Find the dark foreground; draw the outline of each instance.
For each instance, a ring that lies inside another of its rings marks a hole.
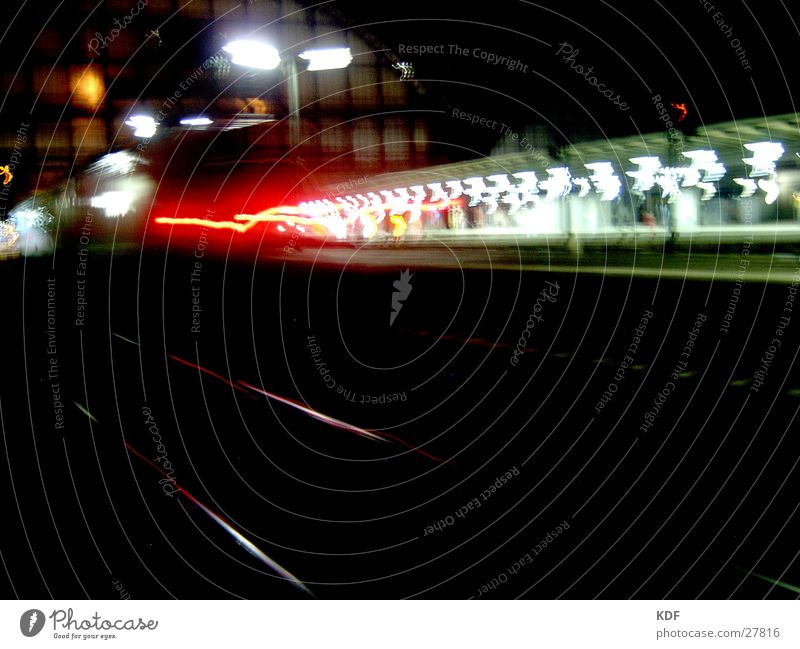
[[[114,256],[81,258],[73,252],[51,260],[6,261],[0,267],[4,293],[2,411],[3,594],[23,598],[288,598],[309,596],[280,578],[208,513],[222,518],[322,598],[762,598],[796,598],[800,577],[797,555],[800,375],[797,370],[800,312],[787,283],[748,283],[540,271],[431,269],[404,263],[382,267],[266,263],[237,265],[210,258]],[[321,421],[259,389],[384,436],[385,442]],[[390,325],[394,292],[402,306]]]

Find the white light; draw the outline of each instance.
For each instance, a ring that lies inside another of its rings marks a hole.
[[[495,185],[487,188],[489,195],[483,198],[483,202],[487,205],[487,214],[493,214],[497,209],[499,200],[502,193],[503,197],[502,200],[507,203],[511,204],[513,209],[514,202],[519,203],[518,194],[513,198],[509,200],[508,197],[511,184],[506,174],[496,174],[485,177]]]
[[[671,168],[664,168],[659,171],[655,178],[655,182],[662,188],[662,198],[668,198],[673,199],[680,194],[680,188],[678,184],[678,180],[683,170]]]
[[[180,120],[180,124],[184,125],[193,126],[203,126],[208,125],[213,123],[213,120],[203,116],[194,117],[186,118]]]
[[[714,182],[719,180],[726,174],[727,170],[723,163],[715,162],[717,163],[712,163],[705,167],[705,172],[703,180],[707,182]]]
[[[96,171],[102,173],[111,173],[123,175],[129,173],[134,170],[138,161],[138,158],[126,151],[120,151],[114,153],[105,155],[92,164],[91,171]]]
[[[367,215],[363,215],[360,217],[360,221],[362,228],[362,234],[364,238],[369,239],[374,237],[378,230],[376,222]]]
[[[461,196],[464,192],[463,187],[460,180],[453,180],[451,181],[446,181],[445,185],[449,188],[450,192],[449,198],[452,200]]]
[[[572,189],[571,175],[570,170],[567,167],[547,168],[546,170],[551,177],[540,182],[539,187],[547,192],[545,197],[545,201],[551,201],[559,197],[566,196]]]
[[[426,186],[432,191],[431,198],[431,202],[436,202],[447,201],[448,197],[441,183],[431,183]]]
[[[748,158],[742,158],[743,161],[753,167],[749,175],[750,177],[767,176],[771,175],[775,170],[775,163],[783,154],[786,151],[781,143],[764,142],[759,143],[745,144],[744,147],[754,153],[753,156]]]
[[[411,201],[411,198],[409,194],[408,188],[400,187],[393,190],[399,197],[400,201],[406,203]]]
[[[700,173],[701,169],[694,167],[691,167],[682,169],[683,177],[682,187],[689,187],[696,186],[701,180],[701,175]]]
[[[40,210],[24,209],[16,210],[12,212],[12,216],[9,220],[13,223],[17,232],[26,232],[35,227],[39,227],[41,224],[41,214]]]
[[[682,186],[687,187],[696,185],[700,180],[699,171],[705,171],[701,179],[705,182],[714,182],[719,180],[724,176],[727,171],[725,166],[719,162],[715,151],[711,150],[696,150],[692,151],[685,151],[682,155],[691,159],[692,163],[691,168],[684,168],[684,181]]]
[[[733,181],[743,187],[742,191],[739,198],[745,198],[753,195],[757,188],[756,182],[754,180],[747,178],[737,178]]]
[[[464,194],[470,197],[469,206],[473,207],[479,204],[483,197],[483,193],[486,189],[485,183],[482,177],[471,177],[463,180],[463,183],[468,184],[469,188],[464,190]]]
[[[584,164],[586,168],[594,172],[589,179],[595,184],[595,188],[597,192],[601,193],[601,201],[609,201],[615,199],[619,194],[622,183],[615,173],[612,164],[606,161]]]
[[[513,190],[519,193],[519,205],[521,206],[533,202],[538,199],[535,195],[539,193],[538,184],[538,180],[535,171],[524,171],[511,174],[521,181]]]
[[[658,157],[650,156],[644,156],[642,157],[630,158],[631,162],[638,165],[640,169],[636,171],[627,171],[626,174],[636,179],[633,189],[640,192],[645,192],[652,188],[656,181],[654,172],[662,167]]]
[[[650,170],[655,171],[661,167],[661,162],[657,156],[643,156],[628,159],[633,163],[636,164],[643,170]]]
[[[693,151],[686,151],[682,153],[682,155],[691,159],[694,167],[706,168],[702,165],[709,163],[717,162],[717,154],[712,150],[695,150]]]
[[[409,188],[414,195],[414,199],[415,203],[420,203],[426,199],[426,193],[424,187],[421,185],[414,185]]]
[[[702,195],[700,200],[705,201],[710,200],[716,193],[716,187],[712,183],[704,182],[698,182],[696,186],[704,191],[703,195]]]
[[[339,69],[347,67],[353,59],[349,48],[330,48],[328,49],[308,50],[300,54],[299,57],[309,61],[308,71]]]
[[[758,187],[766,194],[764,199],[766,204],[769,205],[775,202],[779,196],[780,188],[776,178],[774,176],[768,179],[763,178],[758,180]]]
[[[591,188],[591,184],[588,178],[579,177],[581,178],[573,178],[572,182],[580,188],[578,195],[579,198],[585,197],[589,192]]]
[[[236,40],[225,45],[222,49],[231,55],[232,63],[258,69],[271,70],[276,68],[280,63],[280,57],[277,49],[265,43],[251,40]]]
[[[126,120],[125,124],[134,128],[134,136],[138,137],[149,138],[155,134],[157,127],[157,123],[153,117],[145,115],[135,115]]]
[[[90,200],[90,206],[103,209],[106,217],[124,216],[130,211],[133,198],[132,193],[125,191],[110,191],[97,196],[93,196]]]

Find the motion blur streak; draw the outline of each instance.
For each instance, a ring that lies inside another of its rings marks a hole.
[[[265,391],[240,380],[240,384],[260,394],[295,408],[318,420],[338,428],[346,430],[377,441],[386,442],[385,438],[373,432],[355,426],[316,411],[295,401]]]
[[[206,227],[214,229],[231,229],[241,233],[245,232],[256,224],[254,220],[246,223],[240,223],[228,221],[217,221],[199,218],[156,217],[155,222],[160,224],[179,225],[188,225]]]
[[[212,371],[168,353],[168,357],[176,361],[205,373],[211,376],[244,393],[253,398],[246,390],[228,380],[222,376]]]
[[[80,411],[88,417],[92,421],[95,423],[98,423],[98,420],[90,413],[86,407],[74,400],[73,403],[78,409]]]
[[[239,532],[229,523],[212,511],[182,487],[175,483],[175,488],[189,500],[209,516],[232,536],[238,544],[242,546],[251,554],[267,565],[276,573],[304,592],[313,597],[313,593],[296,577],[272,559]],[[171,477],[126,442],[127,449],[165,477]]]
[[[379,435],[375,433],[355,426],[316,411],[294,401],[265,391],[250,385],[242,381],[238,381],[243,385],[261,394],[296,408],[316,419],[325,423],[374,439],[387,442],[387,438],[411,450],[437,462],[442,463],[449,463],[449,461],[430,454],[415,446],[393,435],[386,433]]]
[[[417,447],[410,444],[404,440],[388,433],[384,432],[383,435],[396,442],[428,458],[440,463],[453,463],[449,460],[445,460],[443,459],[428,453]]]
[[[749,575],[763,580],[771,584],[779,586],[789,590],[795,593],[800,594],[800,587],[794,586],[785,582],[772,578],[753,572],[748,572]]]

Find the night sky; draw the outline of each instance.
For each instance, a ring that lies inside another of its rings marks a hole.
[[[440,52],[398,56],[413,62],[416,76],[452,105],[474,113],[480,108],[489,115],[514,125],[547,124],[568,139],[611,136],[658,130],[662,125],[652,97],[659,94],[666,102],[685,103],[688,113],[681,126],[687,134],[701,124],[794,111],[792,86],[796,81],[793,51],[800,34],[788,8],[776,0],[756,3],[662,2],[492,2],[476,6],[453,2],[360,3],[347,1],[334,3],[344,14],[374,33],[397,54],[401,45],[444,45]],[[483,53],[520,61],[521,65],[509,70],[504,65],[489,63]],[[604,96],[592,83],[593,76],[611,92]],[[624,111],[613,100],[617,97],[628,104]],[[471,50],[463,55],[453,45]]]

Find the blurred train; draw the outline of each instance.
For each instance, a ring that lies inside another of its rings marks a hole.
[[[411,244],[444,237],[457,241],[510,238],[554,243],[579,237],[585,241],[615,242],[629,235],[722,239],[758,236],[800,242],[800,174],[795,153],[779,142],[744,142],[740,158],[721,160],[713,149],[697,149],[590,161],[578,150],[554,160],[540,153],[524,152],[392,173],[356,166],[347,155],[327,158],[311,145],[289,149],[279,128],[270,123],[228,130],[196,129],[173,130],[162,137],[129,150],[106,154],[57,186],[39,192],[15,206],[3,226],[3,237],[23,254],[47,254],[57,247],[78,247],[88,251],[165,250],[191,253],[201,247],[204,254],[278,255],[311,245],[382,242]]]

